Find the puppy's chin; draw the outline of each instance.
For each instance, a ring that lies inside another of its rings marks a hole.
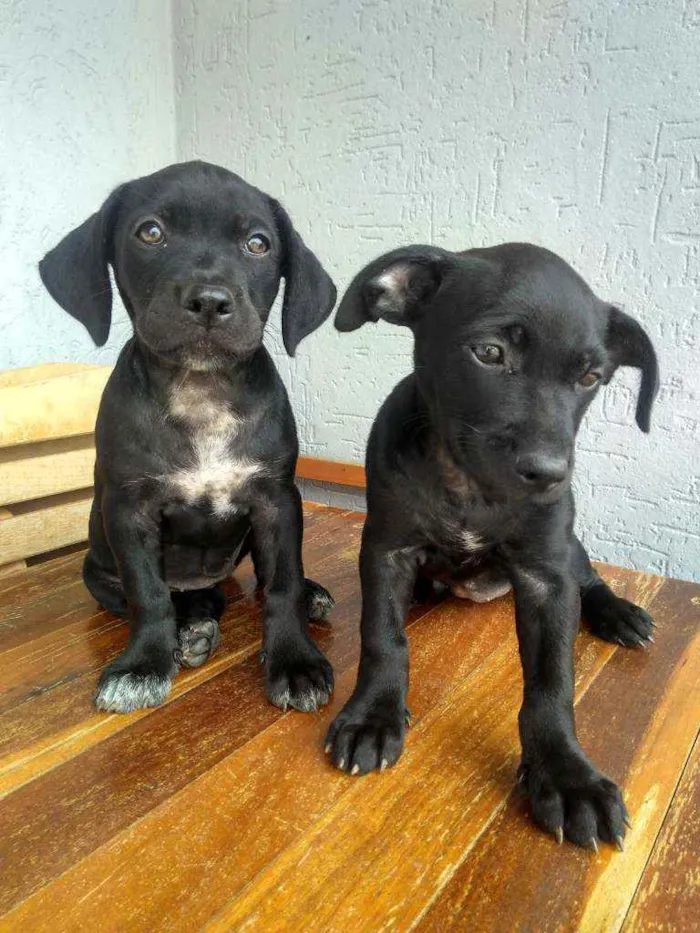
[[[138,335],[141,342],[151,354],[169,366],[196,372],[208,372],[225,370],[237,365],[245,364],[259,349],[262,344],[262,340],[244,344],[234,343],[215,338],[206,333],[197,339],[174,345],[170,345],[147,339],[139,331]]]

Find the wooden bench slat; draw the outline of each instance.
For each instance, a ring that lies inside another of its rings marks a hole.
[[[37,509],[13,515],[0,523],[0,565],[11,563],[24,558],[85,541],[88,533],[88,521],[93,495],[91,488],[78,494],[67,494],[64,498],[56,497],[55,504],[43,502]]]
[[[94,440],[92,434],[0,449],[0,491],[6,503],[11,504],[34,500],[56,494],[90,488],[93,484],[95,455]]]
[[[649,860],[646,866],[622,929],[624,933],[656,933],[660,930],[683,932],[690,931],[690,918],[695,917],[700,927],[700,735],[690,757]]]
[[[507,916],[509,930],[561,931],[562,918],[566,918],[566,928],[581,933],[613,933],[619,929],[676,785],[677,777],[696,733],[700,704],[695,684],[700,676],[700,637],[697,612],[689,601],[697,586],[642,576],[642,581],[656,581],[658,591],[650,607],[659,623],[656,642],[649,652],[618,649],[614,660],[579,703],[577,722],[580,741],[597,765],[623,786],[634,828],[627,835],[624,855],[605,845],[598,854],[565,845],[561,847],[532,826],[523,797],[512,792],[507,805],[459,865],[415,930],[421,933],[457,933],[467,928],[494,932]]]
[[[0,384],[0,448],[15,445],[93,433],[96,414],[101,396],[112,369],[108,366],[92,366],[55,375],[47,372],[44,378],[23,379],[20,371],[3,374],[5,385]]]

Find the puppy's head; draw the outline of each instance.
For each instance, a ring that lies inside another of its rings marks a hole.
[[[110,329],[112,298],[108,265],[113,267],[116,283],[140,341],[157,356],[179,365],[200,369],[225,366],[233,360],[245,360],[261,345],[263,329],[283,276],[286,282],[281,326],[286,350],[292,356],[299,342],[327,318],[335,302],[335,287],[312,252],[305,246],[280,204],[226,169],[200,162],[178,164],[121,186],[107,200],[99,211],[68,235],[42,259],[39,268],[43,282],[58,304],[84,324],[97,346],[105,343]]]
[[[351,283],[338,308],[335,324],[340,331],[352,331],[364,323],[381,319],[410,327],[415,337],[415,375],[433,423],[452,458],[493,496],[549,502],[559,498],[568,485],[573,465],[575,436],[583,415],[601,385],[608,382],[619,365],[636,367],[642,371],[635,418],[642,431],[649,431],[651,409],[658,387],[657,359],[649,337],[635,320],[596,297],[581,278],[561,259],[545,249],[525,244],[504,245],[455,253],[426,246],[413,246],[391,252],[370,263]]]

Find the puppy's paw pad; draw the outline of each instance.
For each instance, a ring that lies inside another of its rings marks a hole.
[[[175,653],[175,660],[182,666],[193,668],[203,665],[214,653],[220,642],[220,630],[218,622],[212,618],[194,621],[181,625],[178,631],[179,646]]]
[[[332,667],[318,649],[311,643],[313,652],[300,654],[294,650],[286,657],[280,653],[271,653],[266,656],[267,674],[267,695],[272,704],[286,711],[289,707],[304,712],[314,712],[328,703],[332,694],[334,683]]]
[[[326,619],[335,605],[335,601],[330,592],[318,583],[309,579],[305,579],[305,593],[307,617],[312,621],[322,621]]]
[[[628,820],[628,814],[619,788],[613,781],[589,767],[583,768],[578,776],[569,773],[566,778],[557,778],[539,769],[521,769],[521,778],[530,802],[534,819],[546,831],[554,834],[559,842],[564,837],[582,847],[596,849],[598,840],[615,844],[619,850],[623,844]]]
[[[653,641],[653,633],[655,626],[652,618],[646,610],[621,597],[614,597],[609,601],[586,614],[586,618],[592,633],[601,639],[627,647],[639,647]]]
[[[376,769],[382,771],[396,764],[403,750],[406,725],[406,714],[395,714],[391,711],[368,712],[364,716],[342,711],[331,726],[326,739],[325,749],[336,767],[354,776],[366,774]]]
[[[172,681],[169,677],[155,673],[140,674],[128,671],[106,673],[100,680],[94,699],[95,706],[101,710],[112,712],[127,713],[142,708],[157,707],[164,702],[170,691]]]

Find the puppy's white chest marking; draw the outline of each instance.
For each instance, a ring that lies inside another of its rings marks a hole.
[[[460,537],[461,543],[464,549],[468,551],[475,551],[483,548],[485,543],[482,537],[474,532],[464,528],[461,532]]]
[[[168,476],[168,486],[189,505],[206,498],[216,516],[223,517],[236,510],[231,499],[251,478],[262,470],[261,464],[237,457],[231,453],[231,446],[241,426],[241,421],[223,401],[203,389],[198,379],[186,382],[174,388],[170,401],[170,416],[187,423],[191,434],[191,452],[188,465]]]

